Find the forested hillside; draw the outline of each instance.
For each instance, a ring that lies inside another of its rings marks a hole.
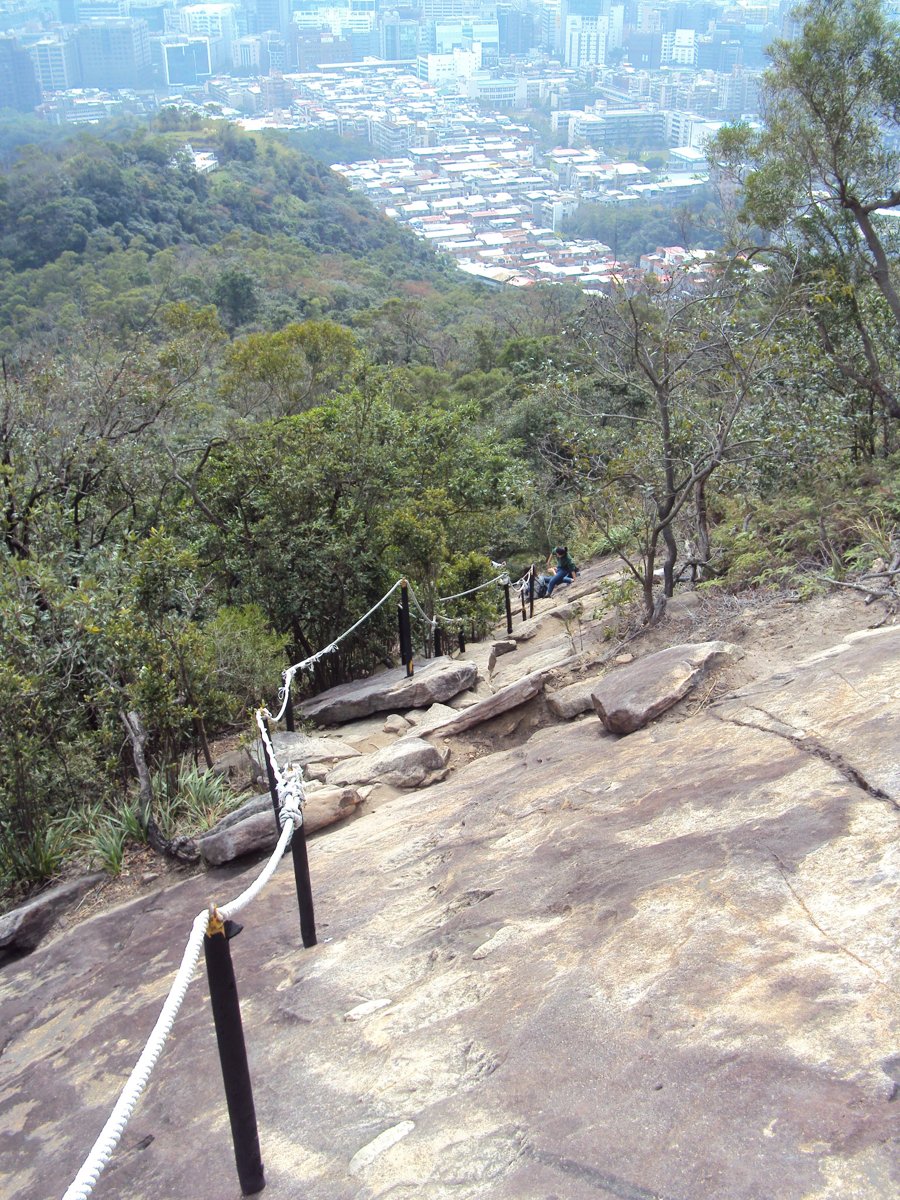
[[[891,237],[872,207],[854,224],[852,185],[802,212],[788,203],[801,175],[798,160],[779,183],[785,148],[736,130],[719,139],[719,182],[732,179],[733,217],[713,286],[676,274],[632,294],[592,297],[561,287],[482,291],[355,197],[325,168],[278,139],[165,114],[151,127],[111,127],[31,142],[7,136],[0,179],[0,883],[10,895],[52,875],[72,852],[94,855],[115,871],[125,836],[139,836],[147,814],[131,811],[135,713],[144,727],[163,834],[173,833],[192,793],[202,795],[189,819],[202,820],[204,747],[215,733],[243,728],[249,705],[272,694],[284,665],[327,643],[379,598],[399,575],[409,575],[425,605],[489,577],[491,557],[522,567],[563,539],[578,557],[614,550],[626,564],[614,598],[650,622],[681,575],[708,589],[772,586],[800,595],[868,569],[871,589],[884,590],[897,567],[897,368]],[[376,620],[320,665],[308,688],[368,670],[392,652],[393,626]],[[773,68],[770,94],[798,96],[794,61]],[[217,154],[218,169],[201,175],[186,146]],[[490,619],[480,600],[458,610],[476,622]]]

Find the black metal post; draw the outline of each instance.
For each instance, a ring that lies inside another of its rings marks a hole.
[[[242,927],[230,921],[223,922],[213,910],[203,942],[215,1029],[232,1134],[237,1171],[243,1195],[254,1195],[265,1189],[265,1179],[260,1149],[257,1124],[236,984],[228,940],[238,933]]]
[[[403,581],[401,588],[400,620],[401,626],[401,650],[402,660],[406,668],[407,677],[412,677],[414,673],[411,632],[410,625],[409,593],[407,582]],[[405,645],[405,656],[402,655]]]
[[[462,625],[460,625],[459,632],[458,641],[459,649],[460,653],[465,653],[466,646],[463,632]]]
[[[529,583],[529,616],[533,618],[534,612],[535,586],[535,564],[532,562]]]
[[[272,762],[265,739],[262,744],[270,793],[272,800],[276,824],[279,834],[281,830],[280,817],[280,798],[278,792],[277,782]],[[267,734],[271,737],[268,722],[264,722]]]
[[[503,586],[507,628],[507,632],[511,635],[513,631],[513,627],[510,592],[510,586],[508,582]]]
[[[295,828],[291,842],[291,847],[296,889],[299,908],[302,940],[305,949],[317,945],[317,940],[306,839],[304,826],[301,824],[299,828]]]
[[[523,585],[520,589],[521,612],[523,623],[527,617],[525,597],[525,589]]]
[[[439,627],[435,625],[433,633],[434,655],[436,658],[442,656],[443,650],[441,636],[441,631]]]
[[[293,702],[292,693],[292,681],[288,681],[287,686],[285,717],[287,732],[295,732],[295,723]]]

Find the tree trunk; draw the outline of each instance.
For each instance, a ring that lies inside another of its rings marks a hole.
[[[669,599],[674,593],[675,569],[678,553],[676,540],[670,523],[662,528],[662,537],[666,547],[666,554],[663,564],[664,596]]]
[[[708,508],[706,497],[706,478],[700,478],[695,485],[695,501],[697,536],[697,557],[699,561],[700,579],[705,580],[711,578],[711,573],[709,565],[711,555]]]
[[[180,837],[169,840],[164,837],[152,815],[153,795],[151,778],[145,755],[147,735],[140,717],[136,711],[120,711],[120,718],[125,728],[131,747],[138,779],[141,802],[141,822],[146,831],[148,843],[155,852],[173,858],[182,863],[194,864],[199,861],[199,853],[192,838]]]

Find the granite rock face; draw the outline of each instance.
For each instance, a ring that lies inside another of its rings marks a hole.
[[[543,729],[522,745],[477,759],[434,788],[397,799],[309,844],[319,946],[302,951],[291,865],[283,863],[266,889],[243,914],[233,953],[253,1076],[268,1194],[310,1200],[548,1200],[883,1200],[900,1192],[897,1128],[900,1008],[897,989],[900,795],[896,748],[900,690],[900,628],[893,627],[797,665],[693,716],[612,739],[595,720]],[[209,876],[191,879],[95,918],[0,971],[0,1189],[23,1200],[62,1195],[103,1124],[159,1012],[195,914],[210,900]],[[143,1200],[172,1196],[219,1200],[238,1191],[224,1112],[206,991],[196,980],[123,1141],[93,1194]],[[223,902],[248,885],[256,870],[216,881]]]
[[[741,653],[737,648],[721,641],[712,641],[671,647],[640,659],[634,663],[610,672],[596,685],[591,694],[594,708],[606,728],[613,733],[628,734],[642,728],[680,701],[714,668]]]
[[[427,707],[436,702],[444,702],[475,684],[479,668],[474,662],[456,661],[442,655],[416,666],[414,676],[408,679],[404,668],[396,668],[363,680],[339,686],[301,703],[300,708],[304,716],[323,725],[340,724],[376,713]]]

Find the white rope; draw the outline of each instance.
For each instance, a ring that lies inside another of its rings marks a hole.
[[[438,598],[437,603],[442,604],[470,595],[494,584],[499,584],[504,585],[509,583],[509,575],[504,573],[485,582],[467,590],[450,596],[442,597]]]
[[[437,626],[437,619],[428,616],[418,599],[412,585],[408,581],[408,592],[414,607],[418,614],[424,622],[428,624],[432,630]]]
[[[157,1062],[185,996],[201,953],[210,915],[209,911],[202,911],[195,917],[180,965],[147,1043],[120,1094],[111,1114],[74,1180],[62,1200],[87,1200],[117,1145]],[[228,919],[248,905],[270,880],[294,832],[295,821],[285,819],[279,841],[263,871],[245,891],[218,911],[223,919]]]
[[[282,675],[283,682],[278,694],[282,704],[277,716],[264,710],[276,723],[283,718],[287,707],[291,684],[296,673],[307,668],[327,655],[335,651],[341,642],[357,629],[382,606],[404,581],[401,579],[396,581],[389,591],[356,622],[326,646],[307,658],[289,667]]]
[[[255,716],[261,739],[267,752],[267,756],[275,778],[279,805],[279,816],[283,823],[289,814],[293,819],[295,827],[303,824],[302,809],[306,801],[305,784],[301,768],[297,766],[291,775],[286,778],[281,769],[266,723],[267,709],[258,709]]]

